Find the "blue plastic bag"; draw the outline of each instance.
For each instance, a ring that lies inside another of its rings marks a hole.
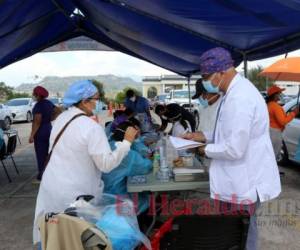
[[[105,211],[100,220],[95,225],[104,232],[110,240],[112,244],[114,250],[124,250],[135,249],[144,238],[144,235],[140,231],[135,217],[118,214],[117,210],[113,206]]]
[[[76,211],[79,217],[94,224],[109,238],[114,250],[133,250],[141,243],[150,250],[151,246],[149,239],[140,231],[138,224],[133,202],[130,200],[120,196],[106,194],[101,194],[103,196],[95,198],[88,202],[76,203]]]

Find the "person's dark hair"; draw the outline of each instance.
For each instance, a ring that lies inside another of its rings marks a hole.
[[[114,119],[119,116],[123,114],[125,112],[122,110],[117,110],[113,113],[113,117]]]
[[[77,107],[78,109],[79,107],[79,106],[81,102],[81,101],[78,102],[72,105],[73,106]]]
[[[274,101],[274,100],[277,94],[278,96],[278,93],[273,93],[275,94],[266,97],[266,103],[270,103],[268,102]]]
[[[128,127],[133,127],[133,124],[131,122],[127,121],[124,122],[118,125],[112,135],[112,139],[116,141],[123,141],[124,139],[125,131],[126,131]]]
[[[165,106],[160,104],[156,106],[154,111],[155,111],[156,114],[160,114],[159,113],[165,110]]]
[[[124,114],[129,117],[133,115],[134,113],[134,112],[131,108],[127,108],[124,110]]]
[[[105,122],[105,128],[111,124],[113,122],[111,121],[107,121],[109,122]]]
[[[130,90],[127,90],[126,95],[127,98],[133,98],[131,97],[135,96],[135,92],[131,89],[128,89]]]
[[[181,105],[175,104],[171,104],[167,105],[167,113],[166,111],[165,116],[169,119],[167,120],[171,122],[175,122],[179,121],[182,126],[186,129],[188,128],[188,124],[187,123],[182,117],[182,107],[179,106]]]
[[[129,120],[133,125],[139,127],[137,128],[141,128],[141,122],[140,124],[139,120],[135,119],[137,118],[131,117]]]

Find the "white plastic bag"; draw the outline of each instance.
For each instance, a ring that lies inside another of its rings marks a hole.
[[[99,229],[103,231],[110,240],[114,250],[125,250],[135,249],[141,242],[149,249],[151,249],[151,244],[147,237],[140,231],[137,220],[133,203],[132,201],[123,197],[107,194],[103,194],[101,198],[95,199],[95,198],[88,202],[82,201],[78,201],[72,204],[73,210],[77,215],[77,216],[96,225]]]

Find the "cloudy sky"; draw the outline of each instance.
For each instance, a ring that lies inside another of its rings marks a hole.
[[[86,75],[91,75],[112,74],[122,76],[152,76],[164,74],[170,74],[171,72],[151,64],[118,52],[106,51],[75,51],[70,52],[53,52],[39,53],[21,61],[12,64],[0,70],[0,80],[13,87],[20,85],[22,83],[30,83],[34,81],[37,81],[46,76],[63,76]],[[257,65],[267,66],[279,59],[284,57],[284,55],[254,62],[249,62],[249,68],[254,67]],[[288,54],[290,56],[300,56],[300,50]],[[242,70],[242,66],[239,66],[238,70]]]

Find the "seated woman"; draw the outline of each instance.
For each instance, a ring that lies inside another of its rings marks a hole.
[[[145,137],[140,135],[141,133],[141,125],[139,121],[135,118],[133,117],[129,119],[129,122],[131,122],[136,130],[138,131],[138,135],[135,141],[132,143],[131,148],[139,153],[144,157],[149,158],[151,157],[150,149],[149,148],[145,143]]]
[[[174,106],[174,108],[166,112],[166,115],[168,119],[168,121],[173,123],[172,134],[172,136],[179,137],[180,137],[186,133],[191,132],[192,132],[191,126],[189,122],[183,118],[180,106],[178,107]]]
[[[128,154],[122,161],[117,168],[108,173],[102,174],[102,179],[104,182],[104,193],[107,193],[117,195],[127,195],[127,188],[126,183],[127,181],[127,177],[131,176],[140,175],[144,175],[150,172],[152,168],[152,161],[144,157],[136,151],[131,148]],[[110,144],[112,151],[115,147],[115,143],[123,140],[124,136],[124,131],[129,127],[135,127],[131,122],[126,121],[117,126],[114,132],[110,138]],[[139,194],[139,202],[137,212],[138,214],[143,211],[147,209],[148,205],[148,201],[147,197],[143,197]]]
[[[111,128],[111,132],[115,132],[114,131],[118,125],[125,121],[126,121],[134,116],[134,113],[132,109],[128,108],[124,109],[126,110],[116,113],[116,116],[113,122],[112,123]]]

